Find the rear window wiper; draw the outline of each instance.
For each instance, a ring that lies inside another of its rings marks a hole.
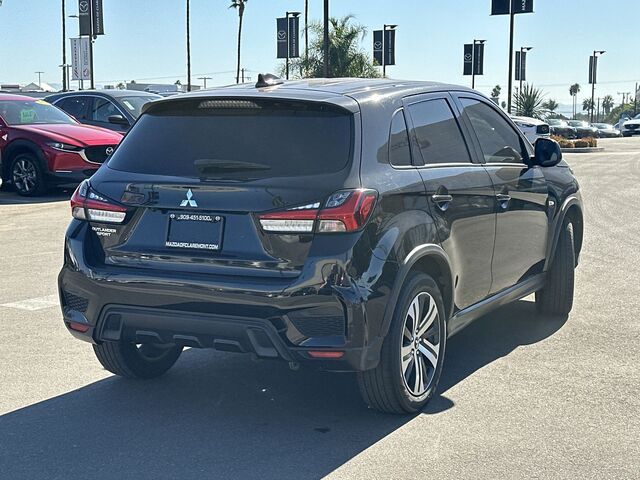
[[[249,171],[259,171],[270,170],[271,166],[265,164],[219,159],[198,159],[194,161],[194,166],[200,175],[205,176],[212,173],[231,173]]]

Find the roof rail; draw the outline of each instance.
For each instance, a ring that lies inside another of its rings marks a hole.
[[[273,86],[283,84],[284,82],[283,80],[275,75],[268,73],[263,74],[258,74],[258,80],[254,87],[260,88]]]

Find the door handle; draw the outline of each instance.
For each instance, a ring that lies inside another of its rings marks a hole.
[[[497,193],[496,198],[502,209],[507,209],[510,201],[511,200],[511,196],[507,194],[498,194]]]
[[[450,204],[453,200],[452,196],[448,194],[435,194],[431,196],[432,201],[437,205],[440,210],[445,211],[449,208]]]

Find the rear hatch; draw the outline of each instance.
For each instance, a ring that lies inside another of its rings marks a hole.
[[[345,188],[356,188],[353,171],[354,143],[354,114],[344,109],[327,103],[243,98],[197,99],[162,102],[150,108],[139,120],[104,167],[91,179],[91,189],[102,197],[127,207],[126,221],[119,225],[106,225],[93,222],[92,227],[103,253],[100,261],[112,265],[170,271],[235,275],[276,276],[298,276],[312,246],[313,233],[292,222],[289,232],[270,232],[259,223],[261,214],[277,212],[293,212],[293,216],[313,212],[335,192]]]

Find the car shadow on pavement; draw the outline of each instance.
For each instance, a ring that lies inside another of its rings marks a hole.
[[[24,197],[19,195],[14,191],[10,190],[7,188],[0,188],[0,206],[5,205],[37,204],[51,203],[55,202],[68,201],[73,193],[74,189],[61,188],[59,189],[50,189],[45,195],[36,197]]]
[[[331,374],[306,370],[290,371],[285,363],[263,361],[255,362],[248,357],[209,351],[187,350],[172,371],[156,381],[133,381],[111,377],[63,395],[23,408],[0,417],[0,465],[7,478],[83,479],[88,478],[239,478],[284,479],[319,478],[329,473],[414,418],[379,414],[361,403],[353,374]],[[560,329],[565,321],[538,318],[532,303],[520,301],[482,319],[451,339],[440,393],[424,413],[433,415],[454,405],[445,395],[447,390],[489,363],[506,355],[518,346],[540,341]]]

